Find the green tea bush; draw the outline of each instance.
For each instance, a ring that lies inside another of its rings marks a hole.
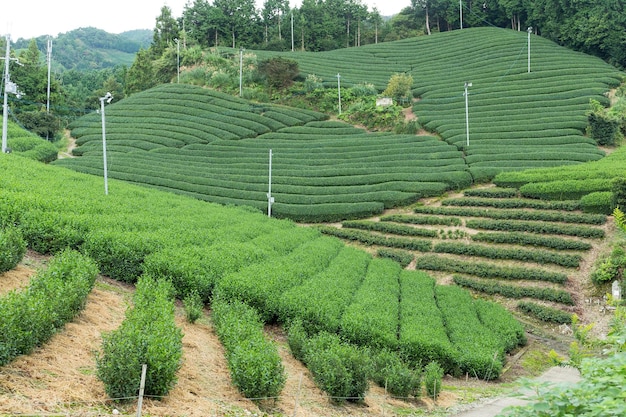
[[[513,316],[507,309],[500,304],[482,299],[476,299],[474,303],[480,320],[486,327],[499,334],[504,346],[505,351],[509,352],[521,345],[525,345],[527,341],[524,328]]]
[[[440,365],[436,362],[429,362],[424,368],[423,378],[424,384],[426,391],[428,397],[432,397],[433,399],[437,399],[442,389],[442,383],[444,372]]]
[[[448,206],[468,206],[491,207],[502,209],[515,209],[526,208],[548,210],[557,210],[572,211],[581,209],[581,205],[579,201],[561,201],[539,200],[515,198],[506,198],[504,199],[481,197],[452,198],[443,200],[441,205]]]
[[[133,297],[134,306],[127,311],[125,320],[118,329],[104,335],[101,350],[96,356],[97,376],[104,384],[107,395],[113,400],[126,400],[135,398],[138,394],[143,363],[147,365],[146,380],[144,394],[150,396],[164,397],[171,390],[177,381],[176,374],[182,364],[182,331],[176,326],[173,293],[173,288],[169,282],[162,280],[156,280],[148,276],[143,276],[137,282],[136,291]]]
[[[361,285],[353,296],[351,304],[347,306],[341,318],[341,330],[344,337],[353,343],[381,348],[387,347],[396,348],[398,341],[397,336],[398,326],[400,290],[399,285],[399,276],[401,269],[397,263],[388,259],[374,258],[368,265],[366,274]]]
[[[201,317],[202,317],[204,305],[201,296],[196,292],[198,291],[192,290],[183,300],[183,304],[187,321],[190,323],[194,323]]]
[[[582,259],[580,255],[574,255],[551,252],[543,250],[535,250],[516,248],[514,249],[488,246],[476,244],[467,244],[459,242],[443,242],[436,244],[433,248],[434,252],[455,254],[458,255],[483,257],[491,259],[504,259],[517,260],[527,262],[533,262],[541,264],[553,264],[565,267],[578,267]]]
[[[589,213],[596,213],[606,215],[610,215],[615,207],[614,199],[614,195],[612,191],[600,191],[587,194],[580,199],[580,205],[583,211]]]
[[[517,309],[542,321],[559,324],[572,324],[572,313],[531,302],[518,302]]]
[[[605,233],[602,229],[585,226],[542,222],[503,220],[466,220],[466,226],[470,228],[479,229],[504,231],[511,232],[511,231],[544,234],[557,234],[587,238],[604,238]]]
[[[0,230],[0,273],[14,269],[21,261],[26,253],[27,245],[20,230],[15,227],[6,227]]]
[[[399,358],[398,354],[389,350],[382,350],[373,354],[373,365],[372,380],[378,385],[385,388],[391,395],[401,398],[416,397],[420,397],[420,373],[409,367]]]
[[[366,245],[375,245],[396,248],[414,250],[425,252],[430,251],[432,243],[430,241],[424,240],[401,237],[389,237],[372,233],[365,231],[349,229],[341,229],[330,226],[320,226],[319,229],[322,233],[348,240],[359,242]]]
[[[414,260],[415,256],[413,253],[404,250],[398,249],[394,249],[382,248],[377,250],[377,256],[383,258],[388,258],[393,260],[397,262],[404,268],[410,264]]]
[[[322,332],[306,341],[304,361],[311,373],[318,387],[327,393],[334,402],[354,401],[363,401],[369,386],[368,380],[371,373],[371,361],[367,353],[364,349],[342,342],[338,336],[326,332]]]
[[[232,382],[246,398],[257,399],[274,398],[278,396],[285,384],[286,378],[281,360],[275,345],[264,337],[263,330],[263,323],[258,313],[251,307],[239,301],[228,302],[219,298],[212,305],[212,316],[217,334],[225,349]]]
[[[408,215],[386,215],[380,217],[380,220],[386,222],[392,222],[414,224],[435,225],[456,226],[460,226],[462,223],[461,218],[455,217],[425,216],[421,215],[420,216]]]
[[[342,222],[342,228],[350,228],[373,231],[384,233],[406,236],[425,237],[433,238],[437,236],[437,231],[430,229],[423,229],[386,222],[380,222],[361,220],[354,220],[350,221],[346,221]]]
[[[545,288],[529,286],[520,286],[503,284],[498,282],[489,282],[476,280],[455,275],[452,279],[457,285],[487,294],[498,294],[505,297],[517,299],[527,297],[542,300],[557,302],[568,305],[575,305],[571,295],[567,291],[551,288]]]
[[[416,258],[416,268],[429,270],[454,272],[474,275],[483,278],[493,278],[509,280],[531,280],[551,282],[561,284],[567,282],[567,276],[566,274],[539,269],[529,268],[500,266],[488,263],[458,260],[450,258],[433,255],[425,255]]]
[[[372,258],[367,252],[348,246],[344,246],[326,268],[299,285],[293,287],[282,294],[280,301],[280,317],[283,322],[289,322],[294,319],[301,320],[309,333],[324,330],[331,332],[338,332],[340,328],[341,318],[346,308],[350,305],[357,290],[363,281],[369,264]]]
[[[66,248],[75,249],[79,249],[84,242],[84,238],[87,233],[86,228],[80,221],[53,213],[42,210],[31,209],[20,218],[20,228],[30,248],[42,254],[54,254]]]
[[[516,232],[494,232],[492,233],[480,232],[471,236],[471,240],[485,242],[507,244],[511,244],[542,247],[559,250],[583,250],[581,251],[591,250],[592,244],[582,241],[550,236],[545,236]]]
[[[83,308],[97,276],[97,268],[94,262],[78,252],[67,250],[58,254],[50,262],[47,268],[36,275],[32,280],[27,290],[10,292],[7,296],[0,298],[0,366],[6,364],[19,355],[29,353],[34,348],[46,342],[69,321],[73,319]]]
[[[518,190],[515,188],[501,188],[498,187],[494,188],[480,188],[465,190],[464,192],[464,196],[469,197],[477,197],[498,199],[501,198],[514,198],[518,196]]]

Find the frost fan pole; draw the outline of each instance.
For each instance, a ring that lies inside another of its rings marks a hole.
[[[267,195],[268,199],[268,217],[271,217],[271,207],[274,202],[274,196],[273,198],[271,194],[272,180],[272,151],[270,148],[269,153],[269,187]]]
[[[528,73],[532,72],[531,71],[531,54],[530,49],[531,43],[531,39],[530,39],[532,31],[532,27],[528,27],[527,31],[528,33]]]
[[[469,146],[469,122],[468,101],[468,87],[472,87],[472,83],[465,82],[464,92],[465,100],[465,106],[466,126],[466,144],[468,148]]]

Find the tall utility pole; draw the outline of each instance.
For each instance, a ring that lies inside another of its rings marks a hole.
[[[107,104],[111,102],[113,98],[112,94],[108,91],[105,96],[100,98],[101,106],[102,131],[103,151],[103,161],[104,181],[105,195],[108,195],[108,183],[107,162],[106,141],[105,104],[106,100]]]
[[[47,58],[48,70],[47,77],[48,75],[47,86],[47,103],[46,108],[48,114],[50,110],[50,95],[51,73],[51,66],[52,44],[52,39],[48,37],[47,44]]]
[[[294,24],[293,9],[291,12],[291,51],[294,52]]]
[[[267,196],[268,200],[268,217],[271,217],[271,207],[275,200],[271,193],[272,193],[272,151],[270,148],[269,153],[269,184]]]
[[[472,87],[472,83],[465,82],[464,90],[465,102],[465,106],[466,126],[466,146],[469,147],[469,122],[468,101],[468,87]]]
[[[7,34],[6,39],[5,69],[4,80],[5,78],[4,91],[3,114],[2,139],[2,153],[5,153],[7,148],[7,136],[8,114],[8,93],[9,73],[10,47],[10,36]]]
[[[459,4],[460,22],[460,29],[464,28],[463,27],[463,21],[462,4],[462,0],[459,0]]]
[[[531,71],[531,58],[530,45],[531,47],[530,39],[532,31],[532,27],[528,27],[527,31],[528,33],[528,73],[532,72]]]
[[[173,40],[176,42],[177,46],[177,83],[180,83],[180,41],[177,37]]]
[[[242,97],[242,82],[243,62],[243,47],[240,47],[240,54],[239,61],[240,59],[239,66],[239,96]]]
[[[340,75],[338,72],[337,76],[338,84],[338,112],[341,116],[342,111],[341,104],[341,99],[340,80]]]

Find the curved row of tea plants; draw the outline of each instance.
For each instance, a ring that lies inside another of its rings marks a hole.
[[[429,130],[439,133],[445,141],[465,150],[470,171],[476,181],[484,181],[503,171],[516,171],[528,168],[569,165],[602,158],[603,154],[593,141],[583,136],[587,121],[586,113],[591,98],[609,104],[604,94],[611,88],[619,84],[623,74],[601,60],[565,49],[542,37],[531,35],[531,73],[527,72],[527,33],[512,30],[484,27],[458,31],[450,31],[432,35],[343,50],[314,53],[299,52],[286,54],[257,51],[259,58],[280,55],[297,61],[304,75],[313,74],[321,78],[326,87],[337,87],[337,73],[342,85],[348,87],[371,82],[380,91],[384,90],[391,74],[406,73],[413,77],[413,95],[418,99],[412,107],[420,123]],[[470,139],[467,145],[464,88],[466,82],[472,83],[468,98]]]
[[[268,205],[269,177],[269,152],[272,151],[271,187],[274,200],[272,215],[302,221],[330,221],[373,215],[386,208],[413,203],[421,197],[437,195],[449,189],[466,187],[473,181],[457,148],[433,138],[383,133],[371,134],[343,123],[324,121],[325,115],[309,111],[292,109],[271,105],[260,105],[195,86],[163,85],[107,106],[107,176],[223,204],[249,205],[265,211]],[[55,163],[81,172],[103,175],[101,126],[93,114],[74,123],[73,135],[77,136],[76,158],[60,160]],[[278,124],[275,119],[277,114],[284,123]],[[176,133],[180,125],[180,138]]]

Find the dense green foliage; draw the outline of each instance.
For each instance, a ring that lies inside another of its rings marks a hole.
[[[539,304],[531,302],[519,302],[517,308],[521,311],[535,317],[541,321],[559,324],[572,324],[572,314],[564,311]]]
[[[319,122],[327,117],[320,113],[271,105],[261,105],[198,87],[171,84],[152,89],[107,107],[108,176],[219,203],[249,205],[266,211],[269,174],[269,150],[272,150],[272,195],[275,199],[271,215],[302,221],[330,221],[376,214],[386,208],[410,203],[421,197],[436,195],[448,189],[470,185],[472,179],[465,169],[460,152],[433,137],[371,133],[343,124]],[[59,160],[54,163],[87,173],[98,174],[102,173],[102,149],[101,126],[98,115],[92,114],[73,124],[78,146],[73,152],[81,158]],[[193,109],[188,108],[190,100],[194,103]]]
[[[20,127],[13,122],[9,121],[7,128],[7,146],[11,152],[38,161],[46,163],[51,162],[57,159],[58,150],[52,143]],[[0,119],[0,128],[3,122]]]
[[[212,317],[217,334],[225,349],[232,382],[246,398],[256,399],[273,398],[277,397],[285,384],[286,378],[281,360],[276,347],[273,343],[265,339],[263,332],[263,324],[257,312],[252,308],[241,302],[228,303],[218,299],[212,306]]]
[[[145,388],[145,395],[161,397],[166,395],[176,383],[176,373],[182,364],[182,332],[175,324],[173,292],[172,286],[168,282],[145,276],[138,281],[133,299],[133,307],[127,310],[124,322],[115,330],[103,336],[102,349],[96,357],[98,378],[104,383],[106,393],[110,398],[120,401],[131,399],[138,395],[143,363],[147,365]]]
[[[47,268],[41,271],[32,279],[28,288],[24,290],[15,290],[0,298],[0,366],[6,364],[19,355],[26,354],[46,342],[69,321],[73,319],[83,308],[96,279],[97,269],[93,261],[77,252],[68,250],[61,253],[51,260]]]
[[[26,252],[27,246],[26,242],[23,237],[21,230],[12,226],[5,226],[0,229],[0,273],[11,270],[17,266]]]

